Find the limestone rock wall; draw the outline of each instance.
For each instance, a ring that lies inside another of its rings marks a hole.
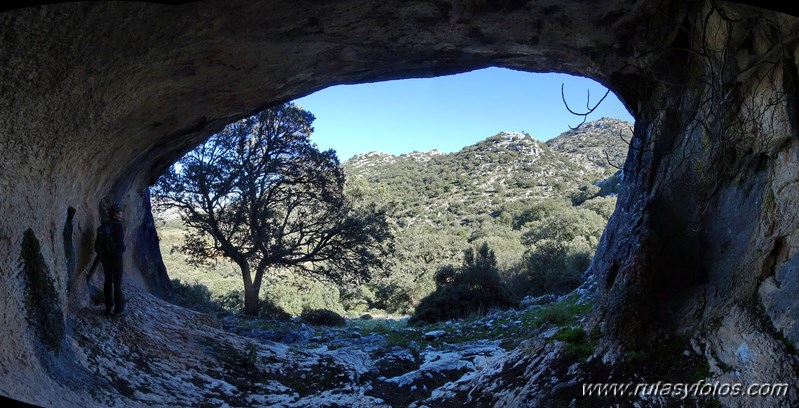
[[[797,251],[796,199],[797,119],[796,107],[797,19],[734,4],[707,2],[617,0],[601,2],[500,0],[417,0],[404,2],[338,1],[197,1],[178,6],[129,2],[78,2],[34,7],[0,13],[0,275],[0,393],[49,405],[59,398],[81,400],[55,368],[76,353],[69,317],[89,303],[85,277],[93,257],[91,246],[102,200],[123,203],[127,229],[126,282],[168,296],[146,200],[146,187],[172,161],[229,122],[268,106],[336,84],[449,74],[493,65],[532,71],[558,71],[591,77],[611,87],[636,115],[638,140],[632,145],[624,193],[592,267],[604,284],[599,308],[592,324],[604,331],[609,359],[631,346],[629,339],[656,335],[659,331],[703,333],[709,357],[737,367],[748,365],[731,357],[744,340],[753,352],[784,351],[775,333],[782,333],[795,344],[795,258]],[[25,229],[36,233],[68,324],[63,354],[53,357],[43,351],[26,320],[24,290],[17,262]],[[771,120],[760,115],[727,144],[712,137],[726,134],[725,124],[746,117],[746,106],[766,106]],[[774,103],[760,97],[771,93],[770,84],[778,84],[784,95]],[[718,128],[708,136],[701,131],[701,122]],[[747,318],[763,325],[745,332]],[[773,135],[753,144],[749,134]],[[747,371],[756,375],[763,360]],[[744,22],[728,28],[727,19]],[[723,59],[723,73],[713,62]],[[66,225],[71,207],[76,213]]]
[[[709,3],[685,13],[673,22],[684,30],[661,49],[661,65],[666,66],[676,58],[684,60],[683,69],[670,68],[646,79],[651,97],[641,103],[634,139],[625,168],[625,189],[604,236],[592,267],[603,287],[593,326],[605,332],[606,362],[623,357],[623,350],[647,348],[683,337],[690,338],[694,350],[705,355],[717,380],[735,383],[778,382],[797,383],[797,312],[795,266],[799,240],[799,226],[796,213],[799,149],[797,98],[799,94],[796,18],[725,4]],[[773,406],[776,401],[749,401],[757,406]],[[737,405],[741,400],[721,398],[722,403]],[[799,397],[792,391],[792,402]]]

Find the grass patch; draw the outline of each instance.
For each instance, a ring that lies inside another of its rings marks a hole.
[[[593,302],[587,302],[579,303],[579,295],[573,294],[558,302],[545,305],[538,309],[531,309],[527,316],[533,319],[532,325],[538,327],[547,323],[560,326],[567,325],[576,325],[593,307]]]
[[[502,341],[509,349],[528,337],[537,329],[547,325],[553,325],[565,327],[576,326],[594,305],[590,302],[580,303],[578,295],[572,295],[558,302],[521,311],[509,311],[484,317],[461,320],[457,323],[441,322],[420,326],[408,326],[405,321],[375,319],[370,321],[350,321],[350,325],[357,327],[365,335],[376,333],[385,336],[388,347],[398,346],[406,348],[433,346],[439,348],[447,344],[465,343],[481,340]],[[575,355],[583,357],[589,345],[596,342],[595,336],[586,336],[584,346],[574,340]],[[445,335],[436,339],[424,339],[424,333],[434,330],[443,330]]]
[[[590,339],[582,328],[578,326],[579,327],[566,328],[556,333],[552,338],[554,340],[558,340],[566,343],[566,347],[564,353],[567,358],[573,360],[585,360],[592,355],[596,345],[595,339]]]
[[[282,332],[286,333],[301,330],[302,328],[302,323],[287,321],[283,321],[243,315],[236,315],[231,317],[234,319],[232,324],[238,328],[246,330],[271,331]],[[312,326],[309,327],[316,333],[314,334],[319,334],[319,329]]]
[[[357,319],[348,321],[348,325],[358,330],[362,334],[366,336],[371,334],[388,335],[396,331],[405,329],[408,327],[406,321],[402,320],[398,320],[381,318],[374,318],[370,320]]]

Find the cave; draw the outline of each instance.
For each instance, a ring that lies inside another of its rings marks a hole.
[[[621,195],[591,267],[600,284],[597,305],[585,329],[602,334],[597,353],[608,364],[660,338],[690,337],[692,348],[707,360],[717,379],[744,382],[796,382],[799,339],[797,288],[799,221],[796,210],[799,151],[799,19],[776,10],[723,1],[616,0],[607,2],[498,0],[421,0],[402,3],[344,1],[336,2],[192,2],[177,4],[118,2],[48,4],[0,12],[2,71],[0,178],[0,280],[3,335],[0,340],[0,393],[47,406],[57,401],[82,401],[84,395],[62,379],[81,361],[72,319],[91,303],[86,277],[93,260],[92,238],[105,202],[123,203],[127,223],[126,282],[162,298],[171,295],[158,248],[146,189],[174,160],[231,122],[268,107],[333,85],[445,75],[493,66],[532,72],[561,72],[595,79],[616,93],[636,118]],[[24,280],[20,277],[23,242],[34,241],[55,292],[53,301],[67,322],[61,352],[41,344],[27,315]],[[774,406],[773,399],[721,399],[725,405],[755,404]],[[799,402],[795,388],[783,403]]]

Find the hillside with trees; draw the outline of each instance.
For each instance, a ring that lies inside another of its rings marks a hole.
[[[586,123],[547,141],[546,145],[573,160],[592,167],[609,176],[622,168],[631,140],[633,124],[614,118],[602,118],[595,121]]]
[[[410,153],[396,156],[376,151],[355,156],[341,166],[346,177],[343,194],[353,210],[364,209],[385,215],[393,240],[392,250],[384,253],[379,265],[366,265],[368,278],[355,285],[336,283],[278,268],[263,277],[262,297],[266,306],[285,310],[294,316],[311,309],[328,309],[353,316],[369,313],[409,314],[420,304],[437,304],[438,300],[426,298],[445,288],[451,294],[463,275],[471,282],[484,282],[492,288],[507,287],[508,305],[525,296],[567,292],[579,285],[615,204],[615,190],[622,176],[614,166],[622,164],[633,125],[613,119],[603,118],[583,125],[544,143],[527,134],[502,132],[450,154],[435,151]],[[178,238],[183,227],[178,219],[163,216],[162,246],[171,276],[183,282],[201,284],[210,290],[210,295],[229,305],[241,303],[243,297],[233,278],[235,269],[217,258],[204,275],[195,268],[182,265],[181,254],[170,251],[183,242]],[[478,253],[491,259],[491,264],[481,269],[469,263]],[[472,271],[462,275],[451,271]],[[448,275],[455,281],[441,280]]]
[[[526,134],[502,132],[452,154],[443,154],[437,151],[412,153],[397,156],[376,152],[356,156],[344,163],[349,188],[358,190],[389,212],[394,223],[396,246],[394,254],[386,260],[386,273],[373,286],[373,297],[363,301],[384,310],[403,313],[409,312],[436,288],[435,275],[444,267],[461,264],[465,250],[487,244],[495,252],[497,266],[518,297],[571,290],[579,283],[615,204],[615,191],[621,175],[613,166],[623,161],[632,125],[615,119],[604,118],[583,125],[544,143]]]

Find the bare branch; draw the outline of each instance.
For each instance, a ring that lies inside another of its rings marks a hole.
[[[594,112],[609,94],[610,90],[608,89],[603,96],[594,106],[590,106],[590,90],[587,90],[586,106],[587,112],[577,112],[571,109],[566,101],[565,96],[564,88],[565,84],[562,83],[561,88],[561,93],[562,101],[567,110],[573,115],[582,117],[582,122],[575,127],[568,126],[573,130],[578,128],[587,121],[587,116]]]

